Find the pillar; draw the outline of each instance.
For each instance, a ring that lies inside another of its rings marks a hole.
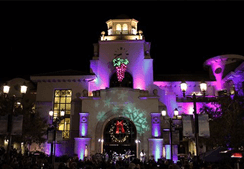
[[[75,138],[75,143],[74,150],[75,154],[77,154],[79,159],[84,160],[85,156],[85,153],[87,147],[87,156],[91,155],[90,154],[90,142],[91,138]]]
[[[90,155],[90,140],[92,139],[87,137],[88,131],[88,121],[89,113],[79,113],[80,117],[79,133],[79,137],[75,138],[74,153],[77,154],[79,159],[84,160],[85,157]]]
[[[151,113],[151,119],[152,131],[151,129],[152,133],[152,137],[154,138],[157,138],[161,137],[161,132],[160,119],[161,113]]]
[[[161,138],[150,138],[148,139],[149,143],[149,155],[148,157],[149,159],[152,154],[154,156],[154,160],[157,161],[162,157],[163,147],[163,139]]]
[[[89,113],[79,113],[80,115],[80,120],[79,133],[79,137],[86,137],[88,132],[88,119]]]

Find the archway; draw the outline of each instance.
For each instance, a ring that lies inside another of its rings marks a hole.
[[[136,157],[136,145],[135,141],[137,137],[137,134],[136,127],[132,121],[125,117],[116,117],[112,119],[106,124],[106,125],[103,132],[104,140],[103,147],[104,151],[108,153],[111,158],[112,158],[112,153],[115,152],[119,155],[123,156],[124,155],[130,151],[132,152],[130,153],[132,157]]]

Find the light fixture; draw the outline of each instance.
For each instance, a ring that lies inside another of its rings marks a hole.
[[[136,143],[140,143],[140,140],[136,139],[135,142]]]
[[[21,85],[21,91],[19,91],[23,94],[26,94],[27,90],[27,86],[25,85],[25,81],[23,85]]]
[[[6,83],[3,87],[3,92],[4,94],[8,94],[10,89],[10,85],[9,87]]]
[[[207,85],[203,80],[200,84],[200,88],[203,93],[204,97],[207,90]]]
[[[52,109],[49,111],[49,116],[52,117],[54,113]]]
[[[166,110],[162,110],[161,112],[162,116],[166,116]]]
[[[179,115],[179,113],[177,108],[175,108],[174,111],[174,115],[177,116]]]
[[[60,116],[63,117],[65,114],[65,112],[63,108],[60,112]]]
[[[187,89],[187,83],[184,81],[182,81],[180,85],[181,87],[181,89],[183,93],[183,97],[185,97],[185,93]]]

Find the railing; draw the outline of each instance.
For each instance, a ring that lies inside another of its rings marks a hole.
[[[111,29],[108,30],[108,35],[120,35],[121,33],[124,34],[131,34],[135,35],[136,34],[136,30],[135,29],[129,30],[131,31],[127,30],[116,30],[114,31]]]
[[[217,97],[215,96],[204,96],[206,97],[200,96],[202,97],[196,97],[196,102],[216,102],[217,101]],[[193,102],[193,97],[191,96],[187,96],[184,98],[185,97],[178,98],[180,97],[176,97],[176,101],[179,102]]]

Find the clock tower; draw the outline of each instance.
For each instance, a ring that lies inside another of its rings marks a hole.
[[[97,75],[97,79],[95,80],[93,85],[91,86],[91,90],[97,90],[101,89],[110,88],[110,84],[111,78],[115,73],[119,77],[118,71],[128,74],[132,77],[133,82],[133,89],[149,90],[153,84],[153,60],[150,56],[150,43],[145,41],[142,31],[138,31],[137,28],[138,21],[134,19],[123,19],[111,19],[106,22],[107,26],[107,36],[105,31],[101,32],[101,37],[98,43],[94,44],[94,54],[93,58],[90,63],[91,72]],[[125,68],[123,71],[121,66],[123,61],[127,61]],[[114,59],[117,59],[118,65],[114,64]],[[123,79],[121,82],[121,76],[119,80],[123,85]]]

